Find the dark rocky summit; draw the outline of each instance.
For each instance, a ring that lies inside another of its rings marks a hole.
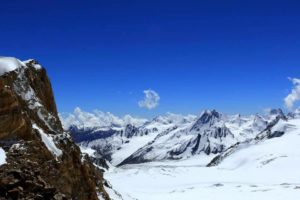
[[[92,200],[100,198],[109,199],[109,198],[103,187],[104,182],[102,172],[95,167],[87,156],[82,155],[79,148],[73,141],[68,133],[64,132],[61,123],[59,119],[53,94],[50,82],[47,76],[45,69],[40,67],[36,61],[30,60],[13,71],[3,74],[0,78],[0,147],[6,152],[6,163],[0,166],[0,199],[65,199]]]

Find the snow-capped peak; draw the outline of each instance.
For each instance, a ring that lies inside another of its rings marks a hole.
[[[268,112],[266,117],[269,122],[271,122],[278,119],[286,119],[286,117],[282,110],[279,108],[277,109],[270,109]]]
[[[18,59],[13,57],[0,57],[0,76],[11,71],[13,71],[19,68],[20,67],[25,66],[25,64]]]
[[[294,111],[287,114],[288,117],[293,119],[300,118],[300,108],[295,109]]]
[[[29,65],[33,67],[37,70],[43,69],[42,68],[42,66],[38,64],[35,60],[32,59],[24,61],[20,61],[20,60],[14,57],[0,57],[0,76],[4,75],[4,74],[15,70],[21,67],[27,67],[27,65]]]
[[[155,122],[163,124],[180,124],[190,122],[196,119],[196,116],[194,115],[184,115],[172,113],[169,112],[165,114],[167,115],[159,116],[155,117],[152,121],[153,122]]]
[[[270,115],[284,115],[283,111],[279,108],[275,109],[270,109],[269,112]]]
[[[209,111],[211,110],[204,110],[191,129],[192,130],[202,128],[204,126],[209,126],[209,127],[216,123],[221,121],[221,114],[215,110]]]

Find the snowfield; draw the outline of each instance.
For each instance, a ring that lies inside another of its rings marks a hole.
[[[296,200],[300,198],[300,153],[299,149],[300,145],[300,119],[293,119],[286,122],[280,122],[272,129],[285,130],[286,132],[283,136],[265,140],[256,144],[245,145],[226,158],[217,167],[205,167],[208,160],[203,162],[201,154],[195,157],[184,160],[176,161],[153,162],[140,164],[126,165],[119,168],[113,168],[105,173],[105,178],[112,184],[114,189],[122,194],[124,200],[130,200],[134,199],[143,200],[184,200],[188,199],[223,200],[251,200],[255,199],[268,200]]]
[[[300,150],[300,113],[299,109],[292,113],[285,115],[281,109],[272,109],[265,115],[258,114],[247,116],[222,114],[214,110],[205,110],[198,116],[186,116],[171,114],[160,116],[142,123],[129,123],[108,113],[88,113],[78,110],[63,120],[76,137],[80,135],[78,143],[83,151],[96,159],[103,158],[107,159],[109,168],[104,174],[105,179],[109,181],[113,188],[106,188],[113,200],[196,200],[200,199],[209,200],[295,200],[300,199]],[[130,120],[136,122],[143,122],[143,120]]]

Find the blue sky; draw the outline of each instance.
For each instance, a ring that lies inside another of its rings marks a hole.
[[[178,1],[174,0],[154,1],[97,0],[93,1],[2,1],[0,34],[1,38],[0,55],[13,56],[21,59],[36,58],[48,71],[52,82],[60,112],[70,112],[77,106],[88,111],[99,109],[121,115],[128,113],[138,116],[153,116],[167,112],[184,113],[198,113],[205,108],[214,108],[227,113],[255,113],[271,107],[283,107],[283,100],[290,92],[292,84],[287,77],[300,77],[300,2],[287,0],[283,1],[229,1]],[[141,107],[137,104],[145,97],[143,91],[150,89],[156,91],[160,97],[159,106],[150,110]]]

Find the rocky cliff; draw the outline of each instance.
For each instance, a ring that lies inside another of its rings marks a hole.
[[[80,200],[109,199],[109,198],[103,187],[103,181],[102,172],[96,169],[88,157],[81,154],[80,150],[72,140],[68,133],[64,132],[57,111],[52,88],[45,69],[40,66],[35,60],[31,60],[22,62],[14,58],[0,58],[2,61],[0,66],[2,73],[0,76],[0,146],[5,152],[5,163],[0,166],[0,199],[76,199]]]

